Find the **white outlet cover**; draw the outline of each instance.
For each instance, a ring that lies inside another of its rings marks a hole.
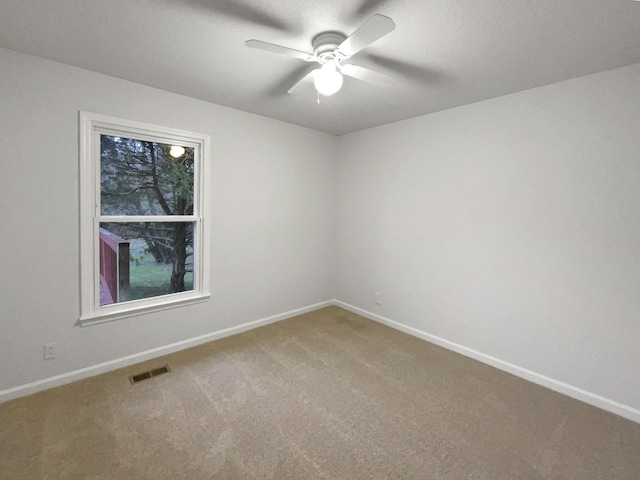
[[[376,305],[381,305],[382,296],[381,293],[377,292],[374,292],[374,301]]]

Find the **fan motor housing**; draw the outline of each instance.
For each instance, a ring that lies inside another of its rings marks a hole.
[[[314,37],[312,42],[313,52],[316,57],[323,59],[330,57],[335,57],[334,52],[337,48],[346,38],[344,34],[337,32],[324,32]]]

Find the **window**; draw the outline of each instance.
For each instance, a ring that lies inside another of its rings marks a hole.
[[[80,116],[81,141],[80,156],[81,246],[81,325],[107,321],[208,299],[208,249],[204,209],[207,204],[204,168],[208,156],[209,136],[82,112]]]

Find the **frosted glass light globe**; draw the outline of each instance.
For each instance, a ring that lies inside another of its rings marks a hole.
[[[314,77],[314,83],[315,87],[320,94],[326,96],[330,96],[339,91],[343,83],[343,78],[340,72],[338,71],[334,62],[327,62],[317,71]]]

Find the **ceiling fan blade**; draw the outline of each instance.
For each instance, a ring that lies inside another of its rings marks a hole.
[[[416,82],[427,83],[436,83],[442,80],[443,74],[434,69],[391,58],[389,58],[373,54],[366,54],[361,60],[371,61],[384,70],[391,71],[403,77]]]
[[[378,10],[380,6],[389,0],[364,0],[362,3],[354,13],[353,16],[356,18],[360,18],[371,12]]]
[[[240,4],[238,1],[230,0],[182,0],[193,5],[199,6],[204,9],[212,10],[219,14],[238,20],[261,25],[285,32],[290,32],[294,31],[291,25],[272,15],[258,9],[254,6]]]
[[[350,57],[377,40],[395,29],[395,25],[392,19],[386,16],[376,14],[371,17],[363,24],[350,36],[339,45],[337,49],[340,53],[346,57]]]
[[[396,80],[394,77],[359,66],[351,64],[346,64],[341,66],[341,72],[343,74],[357,79],[377,86],[385,87],[393,85]]]
[[[311,62],[316,60],[316,57],[312,54],[282,46],[258,40],[252,39],[245,41],[245,45],[248,47],[288,56],[298,58],[305,61]]]
[[[301,91],[301,86],[296,85],[305,78],[312,70],[317,69],[317,65],[310,63],[299,63],[296,68],[285,75],[274,84],[265,92],[270,96],[279,98],[295,88],[294,93],[297,93],[299,88]],[[311,89],[312,82],[307,82],[306,80],[302,83],[305,85],[309,84]]]
[[[295,94],[303,90],[305,86],[312,86],[314,77],[318,69],[314,68],[298,79],[288,91],[287,93],[291,94]]]

